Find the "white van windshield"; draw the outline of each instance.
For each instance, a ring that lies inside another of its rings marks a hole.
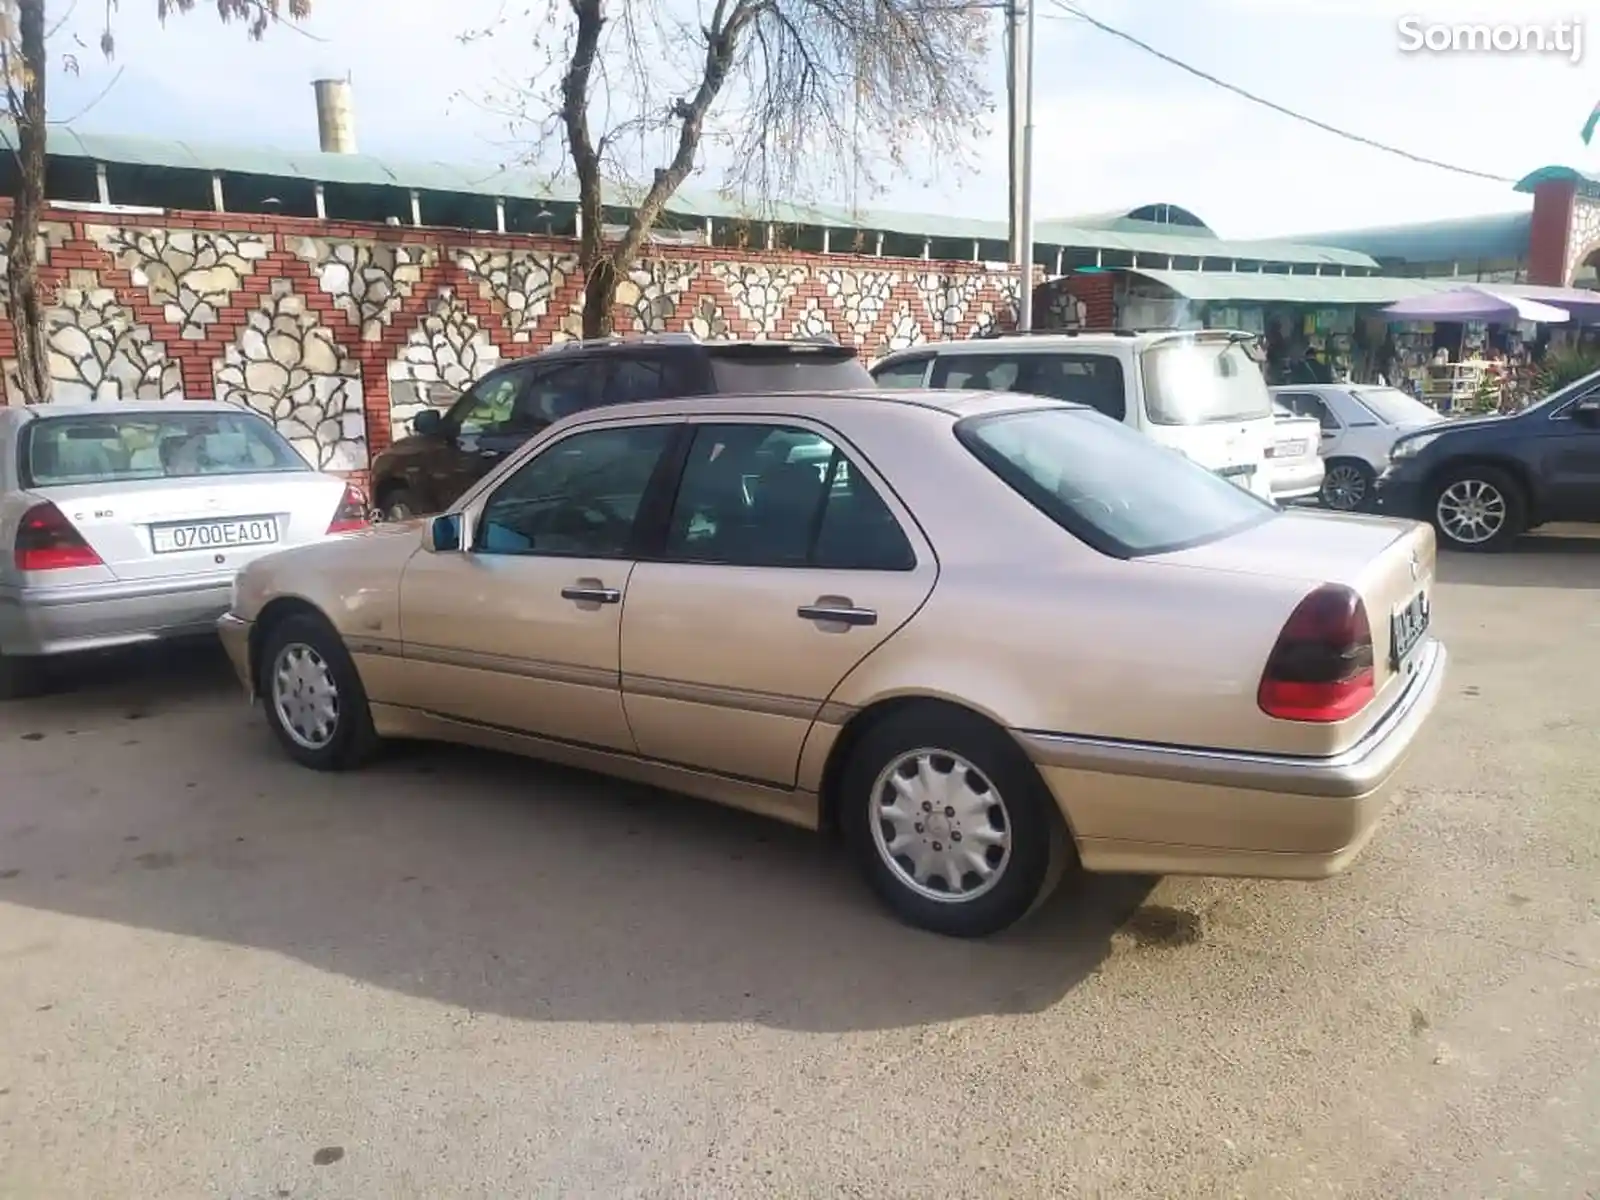
[[[1272,401],[1259,368],[1242,344],[1183,339],[1159,342],[1147,348],[1142,355],[1147,413],[1153,424],[1183,426],[1271,418]]]

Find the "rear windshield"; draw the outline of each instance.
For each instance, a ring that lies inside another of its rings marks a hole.
[[[1439,412],[1398,389],[1373,387],[1360,389],[1352,393],[1357,401],[1385,423],[1393,425],[1427,423],[1436,423],[1445,419]]]
[[[1142,357],[1147,410],[1150,421],[1163,425],[1195,425],[1265,418],[1272,414],[1272,402],[1258,365],[1241,343],[1183,339],[1158,342],[1145,350]]]
[[[957,436],[970,451],[1017,492],[1068,531],[1102,552],[1124,558],[1163,553],[1216,540],[1271,518],[1275,507],[1122,424],[1081,408],[1037,409],[972,418],[956,424]]]
[[[266,421],[252,415],[214,412],[117,413],[109,403],[105,414],[39,418],[28,425],[22,448],[21,473],[26,486],[70,485],[172,477],[236,475],[309,470],[304,460]]]
[[[875,385],[872,376],[854,354],[781,350],[770,354],[754,354],[747,351],[733,354],[711,356],[711,365],[717,392],[726,394],[872,389]]]

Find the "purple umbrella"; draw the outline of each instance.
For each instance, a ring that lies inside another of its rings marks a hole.
[[[1463,287],[1415,297],[1395,303],[1382,310],[1385,315],[1406,320],[1506,323],[1524,321],[1552,324],[1569,322],[1570,313],[1550,305],[1477,287]]]

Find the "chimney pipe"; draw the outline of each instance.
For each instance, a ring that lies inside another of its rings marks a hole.
[[[350,80],[324,78],[313,81],[316,101],[320,147],[325,153],[352,154],[357,153],[354,119],[352,88]]]

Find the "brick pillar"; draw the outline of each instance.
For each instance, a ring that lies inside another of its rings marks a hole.
[[[1576,196],[1576,182],[1569,180],[1551,180],[1538,184],[1534,190],[1534,203],[1529,236],[1528,259],[1530,284],[1563,287],[1567,285],[1566,268]]]

